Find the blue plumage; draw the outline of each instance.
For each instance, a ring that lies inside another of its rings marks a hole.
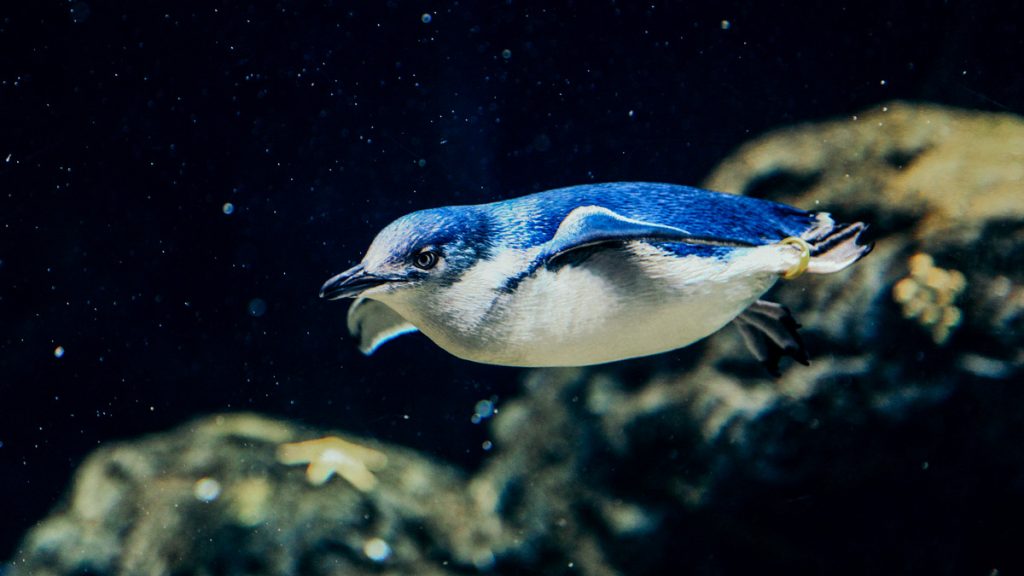
[[[799,236],[814,224],[814,215],[790,206],[764,200],[704,190],[687,186],[655,183],[604,183],[563,188],[479,206],[484,213],[490,216],[495,233],[500,234],[502,245],[524,248],[547,241],[568,214],[577,207],[590,205],[601,206],[629,218],[681,228],[696,236],[726,238],[753,245],[762,245],[779,241],[787,236]]]
[[[349,326],[367,353],[397,335],[418,330],[455,355],[480,362],[518,366],[586,365],[657,353],[688,345],[734,320],[754,354],[774,371],[782,353],[806,362],[793,319],[783,307],[757,299],[781,277],[791,278],[803,273],[830,273],[846,268],[871,249],[856,242],[864,224],[836,225],[826,213],[811,213],[782,204],[677,185],[649,183],[613,183],[568,187],[489,204],[435,208],[415,212],[397,219],[380,232],[360,264],[326,282],[320,295],[330,298],[357,298],[349,313]]]
[[[496,245],[504,249],[527,249],[548,242],[569,213],[582,206],[600,206],[627,218],[680,228],[696,238],[720,239],[731,243],[755,246],[777,242],[786,237],[802,235],[815,223],[814,214],[779,203],[679,185],[652,183],[606,183],[562,188],[487,204],[426,209],[404,216],[385,229],[397,241],[396,251],[413,252],[429,243],[449,245],[456,240],[464,240],[464,249],[455,254],[467,266],[481,258],[490,258]],[[658,245],[680,256],[691,255],[722,256],[730,251],[726,248],[681,242],[658,243]]]

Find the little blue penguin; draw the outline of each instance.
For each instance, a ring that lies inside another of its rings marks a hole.
[[[566,187],[488,204],[434,208],[410,213],[392,222],[377,235],[359,264],[327,280],[319,295],[327,299],[354,298],[348,313],[348,327],[367,355],[398,335],[419,331],[454,356],[481,363],[525,367],[586,366],[651,355],[685,347],[733,322],[756,357],[775,375],[784,354],[806,365],[808,359],[797,330],[799,326],[784,306],[758,299],[782,277],[840,272],[870,252],[872,245],[860,242],[865,223],[836,224],[828,213],[806,211],[776,202],[670,184],[622,182]]]

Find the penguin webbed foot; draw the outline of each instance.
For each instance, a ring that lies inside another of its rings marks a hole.
[[[740,333],[747,347],[764,366],[773,377],[780,377],[779,362],[783,356],[787,356],[804,365],[809,365],[808,355],[798,331],[800,327],[788,308],[779,304],[762,300],[757,300],[733,321]]]

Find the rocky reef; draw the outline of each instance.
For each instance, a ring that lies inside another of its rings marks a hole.
[[[495,558],[489,547],[496,521],[479,515],[466,492],[462,473],[396,446],[382,446],[366,439],[335,439],[326,460],[344,463],[386,453],[386,463],[377,461],[370,485],[344,480],[317,482],[315,476],[289,464],[292,456],[281,448],[301,446],[289,443],[323,434],[247,413],[209,417],[166,433],[100,448],[76,472],[72,489],[61,507],[27,536],[23,549],[12,562],[13,573],[37,576],[72,574],[156,575],[161,574],[301,574],[305,575],[402,573],[433,574],[459,573],[493,564]]]
[[[324,445],[294,444],[328,434],[250,415],[218,416],[164,434],[101,448],[82,465],[63,504],[27,535],[9,570],[15,575],[270,575],[507,573],[580,574],[882,573],[1009,574],[1021,565],[1016,527],[1024,513],[1024,420],[1018,416],[1024,392],[1024,119],[894,101],[845,119],[786,128],[757,138],[726,159],[705,183],[710,188],[757,196],[872,223],[875,253],[845,273],[783,282],[770,296],[794,310],[810,350],[811,367],[784,364],[781,378],[769,378],[730,329],[679,353],[591,369],[534,371],[526,376],[521,396],[503,404],[492,422],[495,450],[483,469],[468,474],[402,448],[351,437]]]

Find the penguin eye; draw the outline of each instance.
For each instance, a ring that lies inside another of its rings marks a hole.
[[[432,268],[437,264],[439,257],[437,253],[431,250],[424,250],[417,254],[413,262],[414,266],[422,270],[428,270]]]

